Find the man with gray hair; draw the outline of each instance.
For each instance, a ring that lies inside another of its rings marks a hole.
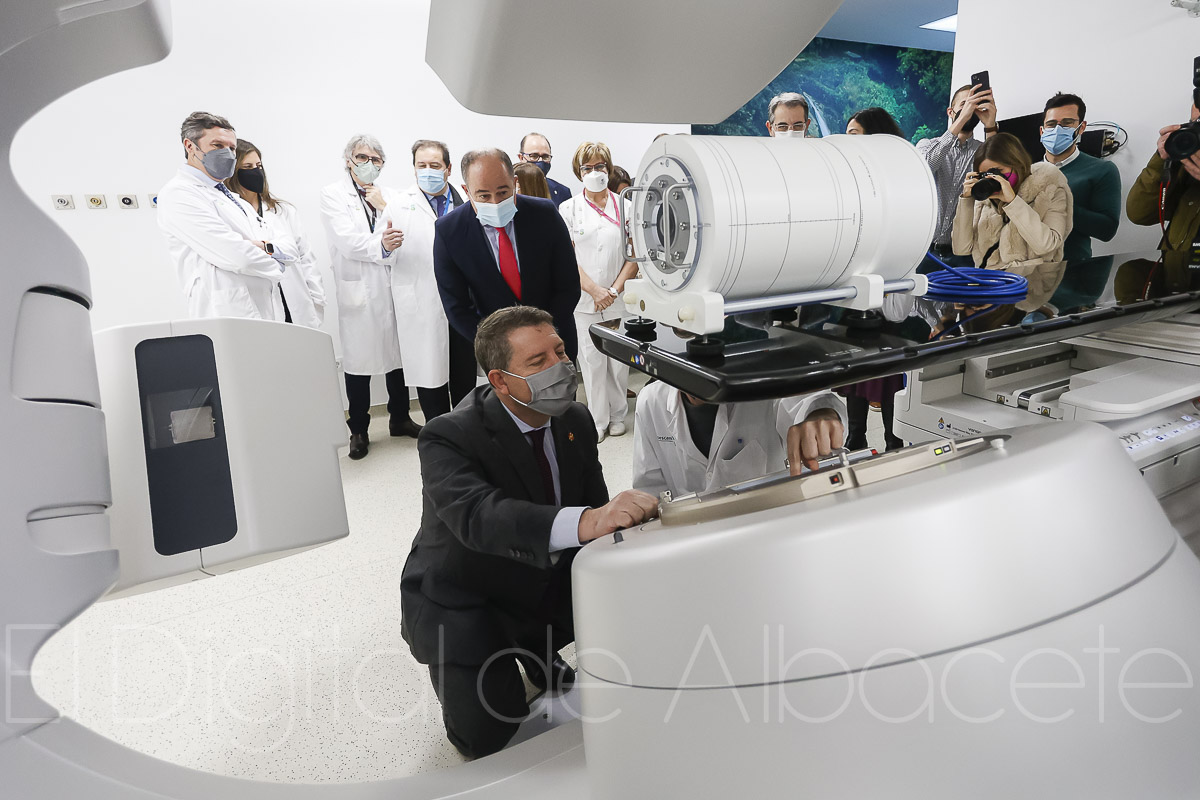
[[[576,358],[577,338],[573,312],[580,295],[579,273],[569,230],[552,201],[530,196],[516,196],[513,166],[507,154],[497,149],[469,151],[461,160],[461,171],[466,182],[463,186],[468,202],[436,221],[433,251],[434,272],[445,312],[451,326],[467,339],[473,341],[480,321],[498,309],[517,304],[539,307],[550,313],[565,343],[568,357]]]
[[[404,241],[404,232],[392,219],[398,204],[396,191],[375,183],[385,163],[383,147],[375,137],[361,133],[351,138],[343,151],[345,176],[322,190],[321,212],[329,244],[337,299],[343,370],[348,401],[351,459],[362,459],[369,451],[370,387],[372,375],[384,374],[388,394],[389,434],[416,438],[421,428],[411,419],[392,288],[392,270]]]
[[[255,210],[222,183],[235,170],[237,136],[230,123],[220,116],[196,111],[186,118],[180,130],[186,162],[158,194],[157,222],[166,239],[169,256],[176,266],[191,317],[236,317],[283,321],[285,317],[279,286],[286,261],[294,260],[299,248],[289,239],[273,238]]]
[[[808,101],[802,94],[794,92],[784,92],[773,97],[768,106],[768,115],[766,126],[770,136],[778,138],[805,138],[810,122]]]
[[[569,689],[575,676],[557,652],[574,640],[570,568],[577,550],[589,541],[644,522],[658,514],[656,498],[631,489],[610,500],[598,456],[596,431],[589,411],[574,400],[578,380],[551,316],[539,308],[516,306],[500,309],[481,322],[475,335],[475,355],[488,379],[452,411],[428,422],[418,442],[422,481],[422,521],[401,577],[402,633],[417,661],[428,666],[450,741],[467,757],[478,758],[499,751],[511,740],[529,709],[518,663],[534,686],[552,691]]]

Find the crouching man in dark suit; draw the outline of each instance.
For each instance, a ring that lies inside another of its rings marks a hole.
[[[503,749],[529,711],[518,660],[533,684],[553,690],[569,687],[575,676],[556,653],[574,639],[570,575],[574,553],[586,542],[654,517],[658,500],[644,492],[626,491],[610,501],[598,458],[596,431],[587,408],[574,401],[578,379],[549,313],[525,305],[498,310],[481,323],[475,335],[475,354],[488,379],[451,412],[428,422],[418,440],[423,487],[422,523],[402,574],[402,630],[416,660],[428,665],[450,741],[467,757],[482,757]]]

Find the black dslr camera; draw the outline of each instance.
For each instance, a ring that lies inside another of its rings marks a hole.
[[[982,201],[986,200],[1001,189],[1000,180],[1008,180],[1003,175],[1003,170],[996,168],[992,168],[980,174],[991,176],[1000,176],[999,178],[995,177],[986,177],[979,180],[971,187],[971,196],[977,201]]]
[[[1188,158],[1200,150],[1200,120],[1187,123],[1169,135],[1164,144],[1164,148],[1170,161],[1179,162]],[[1194,62],[1193,86],[1193,103],[1200,108],[1200,56]]]

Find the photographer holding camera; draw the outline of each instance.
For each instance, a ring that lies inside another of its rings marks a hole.
[[[1159,246],[1168,287],[1172,292],[1189,288],[1195,283],[1187,274],[1192,270],[1200,269],[1200,128],[1200,58],[1197,58],[1197,74],[1189,125],[1169,125],[1160,131],[1157,149],[1131,189],[1126,201],[1126,214],[1132,222],[1139,225],[1161,225],[1165,231]]]
[[[1045,162],[1031,163],[1028,153],[1016,137],[1006,133],[997,133],[987,139],[974,155],[974,171],[966,175],[952,227],[952,244],[955,255],[971,255],[976,266],[1001,269],[1029,277],[1040,265],[1063,261],[1064,243],[1073,226],[1073,200],[1067,179],[1057,167]]]

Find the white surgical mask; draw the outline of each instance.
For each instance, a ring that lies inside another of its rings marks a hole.
[[[355,163],[352,168],[355,176],[362,184],[373,184],[375,180],[381,172],[381,167],[369,162],[361,164]]]
[[[583,176],[582,182],[586,190],[595,193],[600,192],[607,188],[608,182],[608,176],[606,172],[596,171],[595,170]]]
[[[774,135],[775,138],[783,138],[787,139],[792,138],[805,138],[805,131],[799,131],[789,130],[787,131],[776,131]]]
[[[504,228],[511,222],[517,211],[514,197],[510,196],[499,203],[489,203],[475,202],[476,214],[480,221],[489,226],[497,228]]]

